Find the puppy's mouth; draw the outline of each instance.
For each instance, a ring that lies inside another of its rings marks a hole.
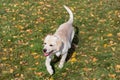
[[[45,55],[46,57],[53,53],[53,50],[47,53],[44,53],[44,57]]]

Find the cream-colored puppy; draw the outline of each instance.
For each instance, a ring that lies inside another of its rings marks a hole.
[[[51,65],[51,60],[53,55],[55,55],[59,57],[60,55],[62,56],[60,61],[59,68],[62,68],[64,64],[66,57],[67,57],[68,49],[71,48],[71,44],[74,36],[74,29],[72,25],[73,21],[73,14],[71,10],[66,6],[64,4],[64,7],[67,11],[68,12],[70,17],[68,21],[67,22],[60,25],[60,26],[55,33],[56,34],[51,35],[47,35],[44,41],[44,46],[43,50],[45,57],[46,55],[46,60],[45,64],[47,69],[51,76],[54,72]]]

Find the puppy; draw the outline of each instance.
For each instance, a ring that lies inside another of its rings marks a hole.
[[[62,68],[66,59],[69,47],[70,48],[71,48],[71,44],[74,36],[74,29],[72,25],[73,21],[73,14],[71,10],[66,6],[64,4],[64,7],[67,11],[69,13],[69,17],[70,17],[68,21],[60,25],[60,26],[53,35],[48,35],[45,37],[44,44],[43,53],[44,51],[44,56],[46,56],[46,61],[45,63],[47,70],[50,74],[51,76],[54,72],[51,65],[51,60],[53,55],[56,55],[58,57],[61,55],[62,56],[59,64],[59,68]]]

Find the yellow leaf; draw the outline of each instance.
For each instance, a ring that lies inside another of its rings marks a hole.
[[[36,68],[28,68],[28,70],[36,70]]]
[[[17,28],[22,30],[23,29],[25,28],[21,25],[18,25]]]
[[[12,69],[10,69],[10,73],[13,73],[14,70]]]
[[[6,57],[2,57],[2,60],[7,60],[7,58]]]
[[[116,47],[111,47],[112,51],[115,51],[116,49]]]
[[[87,72],[88,71],[92,70],[92,68],[83,68],[83,70]]]
[[[30,45],[31,49],[34,45],[32,44]]]
[[[113,35],[114,34],[111,33],[107,34],[107,37],[112,37]]]
[[[72,55],[72,57],[76,57],[76,53],[77,54],[75,51]]]
[[[76,58],[72,58],[71,57],[70,62],[76,62],[78,60]]]
[[[32,53],[30,54],[32,55],[36,55],[38,53],[34,52]]]
[[[41,56],[37,55],[33,57],[35,58],[33,59],[37,59]]]
[[[106,44],[105,43],[103,47],[105,48],[109,45]]]
[[[7,51],[7,49],[5,48],[2,50]]]
[[[75,51],[72,55],[71,59],[68,61],[72,62],[72,63],[77,61],[76,56],[77,53]]]
[[[8,50],[13,51],[13,49],[11,48]]]
[[[54,80],[53,76],[52,78],[51,76],[49,80]]]

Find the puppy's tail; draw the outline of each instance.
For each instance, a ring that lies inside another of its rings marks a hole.
[[[67,11],[69,13],[69,17],[70,17],[68,21],[68,23],[73,23],[73,14],[71,10],[66,6],[64,4],[64,7]]]

